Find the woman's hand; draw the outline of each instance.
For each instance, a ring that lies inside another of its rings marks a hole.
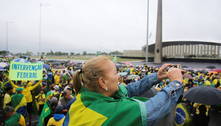
[[[162,79],[168,78],[167,72],[166,69],[167,68],[173,65],[171,64],[163,64],[160,68],[157,74],[159,80],[164,80]]]
[[[169,81],[173,81],[176,80],[182,83],[183,79],[183,73],[182,75],[183,70],[176,68],[170,68],[167,74],[169,79],[171,80]]]

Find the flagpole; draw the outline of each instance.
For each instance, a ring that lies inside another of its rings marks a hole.
[[[149,31],[149,0],[147,0],[147,24],[146,29],[147,27],[146,40],[146,64],[148,64],[148,39],[149,35],[148,37]]]

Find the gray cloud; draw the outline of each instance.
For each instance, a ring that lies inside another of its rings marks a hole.
[[[83,51],[85,50],[90,52],[99,51],[106,51],[132,49],[140,49],[146,42],[146,0],[65,0],[0,0],[0,48],[1,50],[6,48],[6,21],[12,21],[14,22],[9,24],[9,50],[15,52],[31,50],[37,53],[38,49],[39,15],[40,3],[43,3],[42,12],[42,49],[44,51],[54,50],[67,51]],[[221,27],[219,23],[221,19],[220,9],[219,6],[221,3],[219,0],[167,0],[163,0],[163,40],[199,40],[220,42],[221,38]],[[150,30],[151,34],[150,43],[153,43],[155,39],[156,17],[157,0],[150,0]]]

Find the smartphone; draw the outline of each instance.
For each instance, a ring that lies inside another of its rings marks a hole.
[[[182,66],[179,64],[174,64],[165,68],[165,70],[167,73],[169,69],[172,68],[177,68],[182,69]]]

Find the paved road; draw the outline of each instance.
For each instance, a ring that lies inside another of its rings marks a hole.
[[[190,68],[197,69],[206,69],[208,65],[209,66],[215,66],[216,68],[220,68],[221,70],[221,63],[208,63],[192,62],[162,62],[164,63],[179,64],[183,65],[181,66],[186,66]],[[128,61],[135,65],[142,65],[146,63],[143,61]],[[85,60],[71,60],[75,62],[79,62],[81,63],[87,61]],[[153,63],[153,62],[148,62],[148,65],[151,66],[155,66],[158,65]]]
[[[199,63],[195,62],[162,62],[164,63],[179,64],[183,65],[181,66],[186,66],[190,68],[196,69],[201,68],[202,69],[206,69],[208,65],[209,66],[215,66],[217,68],[221,69],[221,64],[219,63],[203,63],[197,62]],[[138,61],[136,62],[131,62],[132,64],[137,65],[145,64],[145,62],[142,62]],[[148,65],[152,66],[156,66],[158,64],[154,64],[153,62],[148,62]]]

